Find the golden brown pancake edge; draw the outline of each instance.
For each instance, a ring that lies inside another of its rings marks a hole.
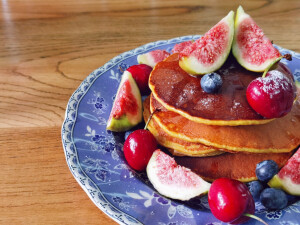
[[[174,112],[172,112],[164,108],[152,95],[150,102],[150,110],[152,113],[154,108],[159,108],[161,111],[154,114],[153,118],[165,132],[174,137],[187,141],[199,143],[228,151],[263,153],[274,152],[272,153],[289,152],[296,148],[300,143],[300,103],[296,102],[291,112],[284,117],[275,120],[267,124],[243,126],[216,126],[197,123],[189,120]]]
[[[165,131],[158,126],[154,119],[151,119],[147,127],[150,132],[151,132],[158,142],[161,145],[165,147],[170,150],[170,152],[174,155],[188,156],[201,157],[216,155],[222,154],[223,152],[216,149],[212,147],[206,146],[200,143],[196,143],[190,142],[176,138],[176,137],[169,136]],[[144,110],[143,114],[145,122],[146,121],[147,121],[150,115],[150,97],[148,97],[143,103]]]

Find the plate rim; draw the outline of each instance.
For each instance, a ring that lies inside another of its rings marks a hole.
[[[109,202],[103,194],[101,190],[84,171],[79,163],[77,151],[73,137],[73,131],[76,123],[78,112],[79,104],[84,96],[85,96],[93,84],[98,78],[117,64],[131,57],[136,56],[139,54],[147,52],[156,48],[170,44],[174,44],[194,39],[198,39],[202,35],[186,35],[188,36],[183,36],[165,40],[160,40],[142,45],[134,49],[122,53],[111,59],[102,66],[97,68],[87,76],[73,93],[69,99],[66,107],[65,114],[61,129],[61,136],[64,153],[67,164],[71,173],[77,182],[96,206],[110,218],[119,224],[143,224],[142,222],[116,207]],[[280,51],[287,51],[300,60],[300,54],[290,50],[286,49],[274,44]],[[104,201],[107,205],[99,203],[99,200]],[[101,198],[100,200],[99,194],[101,194]]]
[[[80,165],[78,158],[77,150],[74,143],[73,138],[73,131],[75,123],[76,123],[78,106],[82,99],[96,80],[107,71],[117,64],[126,59],[137,55],[143,53],[147,52],[158,47],[170,44],[174,44],[193,39],[197,39],[202,35],[187,35],[189,36],[176,37],[171,39],[165,40],[160,40],[142,45],[136,48],[122,53],[116,56],[107,62],[102,66],[96,69],[87,76],[73,93],[68,101],[67,106],[65,112],[65,117],[62,125],[61,132],[62,142],[66,161],[70,171],[77,182],[96,206],[103,212],[116,222],[120,224],[132,224],[133,220],[137,222],[134,224],[144,224],[135,218],[126,213],[112,205],[105,197],[100,189],[90,178],[83,170]],[[95,198],[94,193],[92,195],[87,184],[88,183],[82,181],[77,178],[83,175],[99,193],[111,208],[109,209],[98,203]],[[111,207],[118,211],[119,215],[117,217],[115,211],[113,213]],[[80,168],[76,168],[73,164],[77,165]],[[125,217],[129,217],[131,219],[130,221]]]

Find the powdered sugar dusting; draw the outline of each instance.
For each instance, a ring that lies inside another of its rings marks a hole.
[[[200,105],[200,106],[205,108],[206,109],[212,108],[213,106],[212,107],[213,103],[212,105],[213,99],[211,98],[203,98],[198,102],[201,103],[196,105]]]
[[[234,106],[231,108],[236,109],[240,107],[241,107],[241,103],[234,100],[233,105]]]
[[[257,79],[262,83],[262,91],[269,95],[272,100],[273,96],[278,95],[281,91],[285,91],[290,89],[291,87],[291,81],[283,74],[279,71],[277,70],[273,70],[268,73],[270,74],[263,78],[261,77]]]
[[[176,106],[180,106],[183,105],[191,99],[193,98],[193,96],[197,90],[197,86],[195,84],[191,83],[187,83],[180,94],[176,103],[175,102]]]

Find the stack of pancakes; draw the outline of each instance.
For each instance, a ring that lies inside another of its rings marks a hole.
[[[218,93],[214,94],[205,93],[200,86],[200,77],[193,77],[181,69],[178,62],[179,54],[173,54],[164,61],[157,64],[150,75],[149,84],[152,93],[144,102],[144,118],[146,122],[151,113],[154,114],[147,127],[160,144],[170,151],[174,156],[178,164],[188,167],[205,179],[211,181],[220,177],[227,177],[246,182],[255,179],[255,172],[256,164],[264,160],[272,159],[281,167],[285,164],[292,154],[294,149],[300,145],[300,102],[295,103],[291,112],[282,118],[272,119],[265,119],[254,111],[249,105],[246,98],[246,90],[249,83],[262,74],[248,71],[240,66],[231,56],[217,73],[221,75],[223,84]],[[282,71],[286,76],[293,77],[284,64],[279,63],[276,69]]]

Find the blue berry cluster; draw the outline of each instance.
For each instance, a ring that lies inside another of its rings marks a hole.
[[[274,188],[270,188],[267,186],[267,182],[275,175],[278,173],[278,166],[276,162],[272,160],[266,160],[257,164],[255,173],[258,180],[256,181],[249,182],[248,185],[249,190],[255,200],[260,200],[261,202],[267,209],[274,210],[282,209],[286,207],[288,203],[288,198],[287,194],[283,191],[279,189]]]

